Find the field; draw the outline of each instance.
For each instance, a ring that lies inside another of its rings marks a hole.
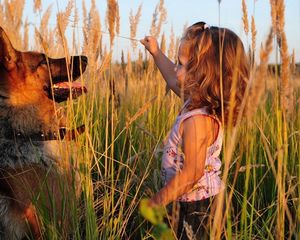
[[[117,3],[113,0],[108,0],[107,17],[107,26],[111,44],[106,45],[102,42],[105,27],[101,22],[93,0],[90,10],[87,10],[83,0],[82,21],[77,17],[78,10],[71,1],[66,8],[57,15],[55,27],[48,22],[52,11],[50,6],[45,12],[41,12],[41,2],[35,1],[35,11],[41,13],[41,24],[34,26],[34,32],[29,30],[30,24],[23,15],[24,0],[0,1],[0,24],[8,33],[15,47],[21,50],[31,49],[45,52],[53,57],[68,56],[77,52],[89,56],[89,68],[80,80],[86,85],[89,93],[74,101],[70,101],[64,106],[70,120],[69,126],[85,124],[86,130],[77,143],[80,148],[79,158],[83,192],[80,201],[78,210],[74,210],[73,239],[134,239],[169,238],[172,233],[172,228],[166,228],[161,219],[150,222],[152,212],[161,216],[163,210],[151,209],[142,215],[139,208],[142,199],[150,197],[161,188],[160,171],[160,164],[163,142],[180,108],[182,101],[166,89],[164,81],[150,56],[139,50],[138,58],[131,60],[131,53],[125,54],[117,61],[112,58],[114,37],[118,37],[120,24]],[[241,5],[244,15],[243,19],[245,30],[251,40],[249,55],[252,68],[248,87],[243,104],[245,114],[239,118],[236,126],[226,128],[222,157],[223,179],[226,183],[226,191],[220,198],[220,202],[225,203],[226,208],[224,214],[220,209],[212,220],[211,235],[213,239],[300,239],[300,203],[299,199],[300,153],[300,74],[296,67],[295,56],[290,57],[284,28],[284,0],[279,0],[277,4],[270,0],[273,29],[259,51],[260,55],[254,58],[253,52],[257,48],[255,40],[256,32],[254,19],[248,23],[247,6],[243,0]],[[171,59],[175,59],[180,36],[171,35],[169,40],[160,31],[167,11],[161,0],[158,3],[157,20],[153,22],[151,32],[158,37],[161,47]],[[45,239],[61,239],[59,223],[44,221]],[[141,9],[131,15],[131,32],[130,37],[134,39]],[[271,68],[268,64],[271,50],[277,48],[277,63]],[[136,46],[137,42],[133,40],[133,50],[137,51]]]

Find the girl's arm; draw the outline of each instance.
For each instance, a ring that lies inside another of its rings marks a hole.
[[[182,125],[183,147],[185,158],[183,169],[179,172],[157,193],[153,197],[150,202],[153,205],[159,204],[160,205],[166,205],[171,202],[175,200],[183,194],[191,190],[195,183],[203,176],[206,156],[207,146],[213,141],[214,137],[213,130],[210,131],[209,129],[213,129],[212,119],[208,117],[197,115],[199,116],[194,116],[184,121]]]
[[[150,53],[153,56],[155,63],[160,71],[168,86],[176,95],[180,96],[180,89],[176,84],[176,74],[174,69],[176,65],[168,58],[163,53],[159,47],[157,41],[154,37],[150,36],[146,36],[145,38],[140,41]]]

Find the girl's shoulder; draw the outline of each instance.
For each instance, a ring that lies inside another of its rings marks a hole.
[[[201,132],[204,134],[208,134],[217,132],[218,133],[221,127],[221,124],[217,117],[213,115],[208,113],[208,111],[204,108],[198,108],[200,109],[196,109],[182,113],[179,117],[179,130],[182,135],[184,129],[186,130],[190,130],[190,128],[194,128],[196,133],[197,132]]]
[[[207,118],[207,117],[215,119],[216,118],[218,118],[214,115],[209,113],[207,108],[205,107],[201,107],[203,108],[199,108],[191,110],[183,109],[180,113],[178,117],[182,120],[180,121],[185,121],[187,119],[192,117],[193,118]]]

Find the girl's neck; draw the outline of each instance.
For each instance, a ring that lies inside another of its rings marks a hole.
[[[188,105],[190,101],[189,97],[187,100],[185,100],[183,105],[180,111],[180,115],[185,113],[189,111],[187,108]]]
[[[184,103],[180,111],[179,115],[181,115],[190,111],[190,108],[189,110],[188,106],[190,102],[190,98],[187,98],[184,102]],[[204,107],[198,107],[200,110],[200,108],[206,110],[204,111],[208,111],[208,107],[206,106],[202,106]]]

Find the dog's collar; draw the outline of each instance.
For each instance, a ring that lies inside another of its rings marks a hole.
[[[65,129],[67,128],[59,128],[59,132],[51,132],[45,133],[41,132],[33,134],[27,135],[24,134],[19,132],[12,131],[6,132],[5,137],[6,139],[17,140],[21,140],[40,141],[63,140],[63,139],[67,140],[71,140],[76,139],[77,136],[84,132],[85,128],[85,125],[80,125],[82,126],[75,128],[77,129],[69,130]]]

